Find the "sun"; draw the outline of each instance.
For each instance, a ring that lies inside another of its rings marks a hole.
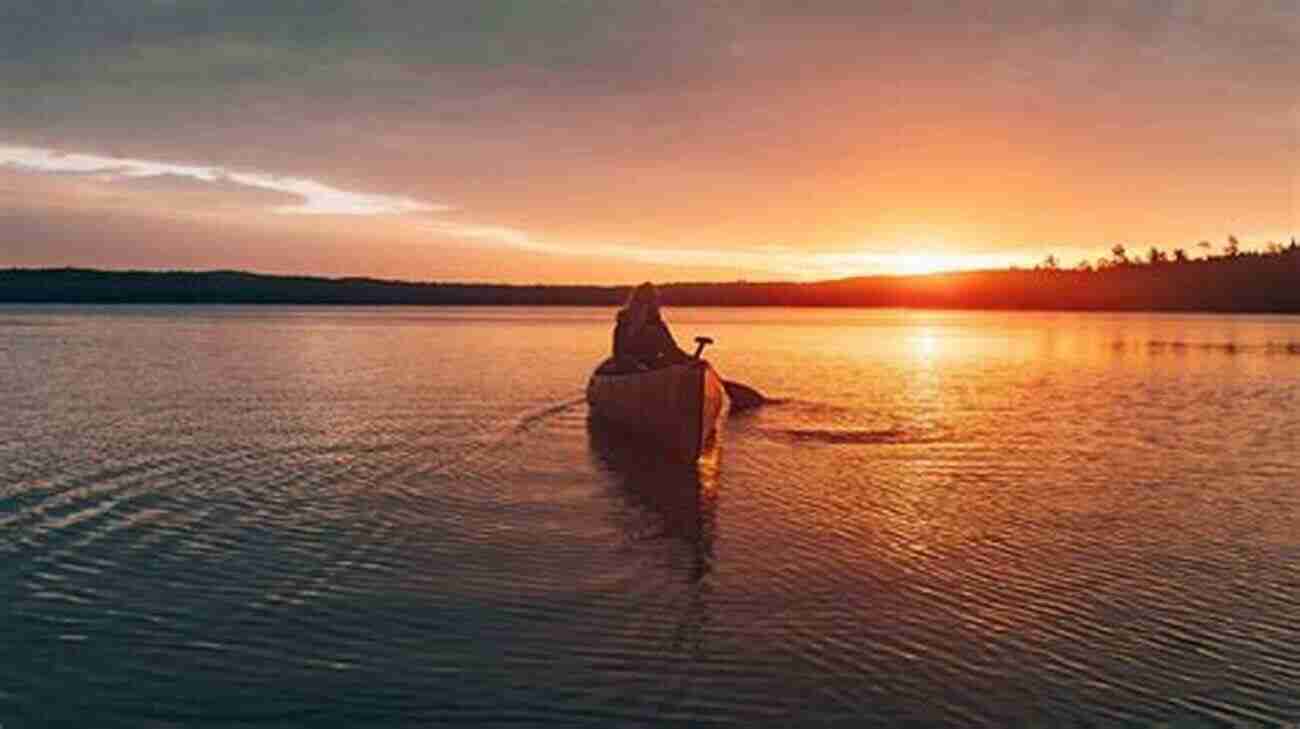
[[[1017,254],[962,250],[963,246],[936,235],[930,235],[923,246],[908,240],[877,241],[856,251],[817,253],[801,260],[800,271],[804,278],[830,275],[844,278],[879,275],[892,276],[914,276],[964,271],[1000,269],[1023,264]]]

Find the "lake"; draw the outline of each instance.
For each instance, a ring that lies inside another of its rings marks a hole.
[[[11,729],[66,723],[90,727],[477,726],[1295,726],[1300,705],[1300,318],[1251,316],[760,309],[667,309],[679,342],[707,334],[718,341],[706,354],[722,373],[782,401],[726,421],[716,463],[673,468],[587,420],[584,381],[609,347],[612,309],[0,307],[0,724]]]

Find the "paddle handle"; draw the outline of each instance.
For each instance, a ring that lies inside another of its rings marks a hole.
[[[698,359],[707,345],[714,343],[713,339],[709,337],[698,336],[694,338],[697,344],[697,348],[693,356],[696,359]]]

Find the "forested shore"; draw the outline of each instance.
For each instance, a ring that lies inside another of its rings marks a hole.
[[[778,282],[663,283],[662,298],[670,306],[898,307],[992,309],[1206,311],[1300,313],[1300,246],[1272,246],[1262,252],[1242,252],[1232,239],[1223,254],[1193,259],[1180,250],[1169,254],[1153,248],[1138,261],[1117,245],[1110,258],[1064,270],[1051,256],[1035,269],[990,270],[913,276],[874,276],[806,283]],[[629,289],[623,286],[510,285],[463,283],[422,283],[373,279],[267,275],[234,271],[116,271],[64,268],[0,270],[0,303],[442,305],[519,305],[610,306],[620,303]]]

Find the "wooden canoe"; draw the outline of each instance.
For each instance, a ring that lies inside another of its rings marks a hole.
[[[727,398],[722,381],[706,360],[694,360],[689,362],[646,371],[608,373],[603,366],[592,375],[587,386],[586,397],[593,417],[646,437],[652,446],[662,449],[672,461],[695,463],[714,441],[719,420],[726,406]]]

